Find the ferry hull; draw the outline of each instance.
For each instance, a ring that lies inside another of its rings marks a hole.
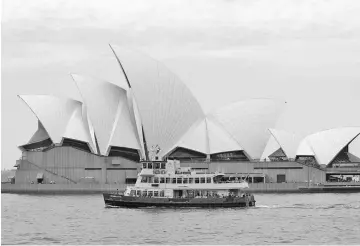
[[[253,196],[242,197],[212,198],[152,198],[130,197],[125,196],[116,194],[110,194],[108,193],[103,195],[106,206],[117,207],[137,208],[146,207],[193,207],[204,208],[227,207],[255,207],[255,201]]]

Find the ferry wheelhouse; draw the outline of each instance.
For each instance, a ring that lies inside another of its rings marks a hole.
[[[209,173],[195,170],[188,167],[180,167],[180,162],[176,160],[168,160],[166,161],[147,161],[141,163],[142,167],[134,186],[128,186],[123,195],[106,193],[104,196],[105,204],[111,206],[138,207],[156,206],[167,207],[171,206],[184,207],[244,207],[255,206],[254,196],[247,193],[245,189],[248,188],[248,183],[240,179],[229,182],[222,181],[224,173]]]

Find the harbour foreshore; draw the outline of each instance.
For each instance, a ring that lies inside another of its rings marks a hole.
[[[91,194],[109,192],[123,192],[128,185],[124,184],[15,184],[3,183],[1,186],[1,193],[28,194]],[[360,192],[360,183],[340,183],[321,185],[310,185],[304,182],[305,183],[265,183],[249,184],[249,189],[246,189],[247,192],[254,193],[302,193],[327,192],[327,190],[337,188],[336,192],[345,192],[354,191],[354,187],[358,187],[358,192]]]

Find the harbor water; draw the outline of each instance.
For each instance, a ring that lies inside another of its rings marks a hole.
[[[216,244],[316,244],[331,245],[360,244],[360,193],[352,194],[255,194],[256,208],[245,209],[241,208],[221,209],[180,209],[151,208],[141,209],[106,208],[101,195],[48,195],[2,194],[1,199],[2,224],[1,243],[6,244],[111,244]]]

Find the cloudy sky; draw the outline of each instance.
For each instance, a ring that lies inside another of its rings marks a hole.
[[[343,126],[360,126],[360,1],[341,0],[313,1],[287,0],[238,0],[154,1],[84,0],[2,0],[2,110],[2,168],[11,168],[21,154],[17,146],[26,143],[37,129],[37,120],[24,103],[17,98],[17,94],[45,94],[64,95],[81,100],[69,73],[79,73],[105,79],[124,86],[124,79],[108,44],[116,44],[142,51],[161,61],[181,78],[196,96],[206,112],[234,101],[262,97],[282,98],[288,102],[286,110],[278,121],[277,128],[298,132],[304,136],[319,130]],[[354,151],[360,154],[360,140],[351,146]]]

